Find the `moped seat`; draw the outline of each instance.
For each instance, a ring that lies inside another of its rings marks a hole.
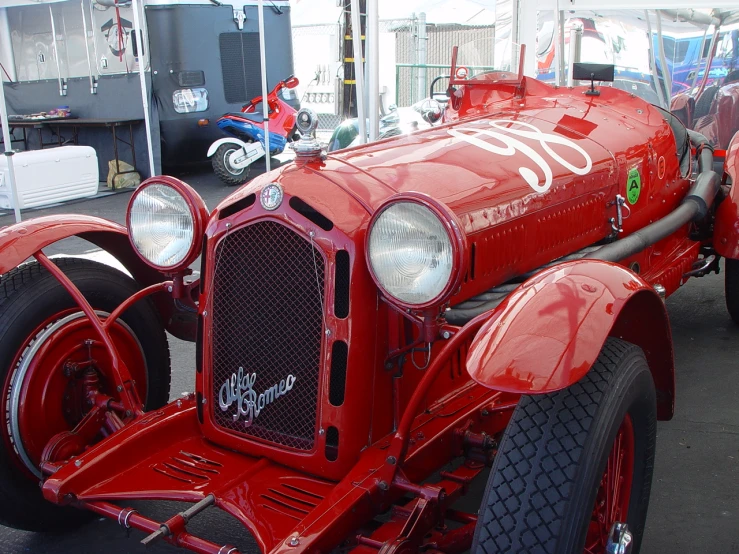
[[[248,120],[255,123],[262,123],[264,120],[263,114],[259,113],[249,113],[237,112],[227,113],[227,116],[231,116]]]

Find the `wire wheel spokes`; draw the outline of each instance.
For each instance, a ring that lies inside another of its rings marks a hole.
[[[626,414],[615,437],[600,484],[592,514],[584,551],[587,554],[604,554],[610,530],[613,524],[617,522],[625,522],[627,518],[630,499],[634,466],[634,434],[633,425],[630,415]]]

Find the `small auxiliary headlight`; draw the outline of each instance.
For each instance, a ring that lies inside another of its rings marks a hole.
[[[162,176],[148,179],[135,191],[129,203],[127,215],[127,223],[129,238],[139,256],[148,264],[162,271],[174,273],[189,266],[198,256],[208,212],[204,202],[197,192],[184,182],[171,177]]]

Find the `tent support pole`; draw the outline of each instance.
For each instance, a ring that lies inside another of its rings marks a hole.
[[[146,57],[144,54],[144,45],[148,43],[142,32],[141,28],[139,12],[139,4],[138,0],[132,0],[132,6],[134,22],[134,31],[139,49],[138,56],[138,71],[139,75],[146,133],[147,137],[147,147],[149,162],[150,177],[156,175],[153,152],[151,125],[149,107],[149,97],[146,82],[145,72],[146,62]]]
[[[92,65],[90,55],[89,40],[88,35],[87,20],[85,10],[85,0],[81,0],[80,4],[81,8],[81,12],[83,25],[83,30],[85,38],[85,50],[89,76],[90,88],[90,94],[96,94],[96,88],[92,70]]]
[[[656,59],[654,51],[654,44],[650,18],[648,10],[644,10],[647,26],[651,70],[660,104],[664,108],[666,108],[667,104],[664,97],[664,91],[663,91],[659,81],[656,65]]]
[[[664,41],[662,31],[661,16],[660,12],[656,9],[657,21],[657,31],[659,40],[660,54],[660,60],[663,70],[663,74],[667,96],[665,108],[669,110],[670,106],[672,91],[672,76],[671,76],[666,63],[666,59],[664,49]]]
[[[367,31],[368,45],[367,62],[369,77],[368,81],[369,99],[368,105],[369,109],[369,140],[373,141],[377,140],[379,133],[379,26],[378,0],[368,0],[367,5],[368,12],[367,17]]]
[[[265,143],[265,149],[266,171],[271,171],[270,148],[269,113],[269,104],[267,84],[266,63],[266,51],[265,40],[264,21],[263,0],[258,0],[258,12],[260,47],[261,82],[262,92],[262,104],[264,121]]]
[[[2,126],[2,131],[5,150],[5,154],[8,168],[8,176],[16,224],[21,221],[21,215],[19,205],[19,199],[15,177],[13,161],[13,153],[9,129],[7,106],[5,98],[3,78],[0,75],[0,123]]]
[[[366,115],[366,107],[364,103],[364,83],[363,58],[361,34],[361,16],[359,0],[351,0],[351,14],[354,62],[355,66],[356,94],[357,109],[359,133],[360,144],[364,144],[367,142]]]

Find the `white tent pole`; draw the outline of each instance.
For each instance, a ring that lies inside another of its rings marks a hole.
[[[574,81],[573,77],[574,71],[574,64],[580,62],[581,56],[581,47],[583,31],[581,27],[576,25],[573,25],[570,31],[570,39],[568,61],[567,86],[570,87],[574,86]]]
[[[425,67],[428,62],[428,44],[427,25],[426,12],[420,12],[417,22],[418,52],[417,62],[418,68],[417,97],[418,101],[422,100],[427,97],[429,91],[428,84],[428,69]]]
[[[665,102],[664,93],[660,84],[656,64],[656,59],[654,51],[654,43],[650,18],[648,9],[644,11],[647,25],[647,29],[649,45],[649,50],[651,65],[651,70],[655,85],[656,90],[660,103],[663,108],[667,108],[667,103]]]
[[[564,35],[565,31],[565,13],[557,0],[557,24],[558,28],[557,41],[557,50],[559,53],[559,57],[557,58],[557,62],[559,70],[559,77],[557,81],[557,85],[562,86],[565,82],[565,39]]]
[[[537,25],[537,7],[535,2],[520,0],[520,10],[518,18],[518,41],[519,45],[526,45],[527,49],[525,53],[524,66],[524,74],[531,77],[536,77],[536,47]]]
[[[266,53],[265,38],[264,23],[263,0],[258,0],[258,14],[260,46],[260,60],[261,68],[262,104],[264,120],[266,167],[267,172],[271,171],[270,148],[269,115],[269,108],[266,67]]]
[[[492,32],[492,45],[491,62],[490,66],[496,68],[496,59],[495,54],[497,37],[496,36],[498,28],[497,13],[497,0],[492,0],[493,21]]]
[[[149,162],[150,176],[156,175],[153,152],[151,125],[149,111],[149,97],[146,83],[145,70],[146,63],[144,53],[144,45],[148,43],[141,30],[138,0],[132,0],[132,4],[134,23],[134,31],[138,49],[138,70],[139,74],[145,125],[146,133]]]
[[[80,4],[81,8],[82,21],[83,25],[84,38],[86,57],[88,68],[90,87],[90,93],[95,95],[96,91],[92,70],[92,65],[90,57],[89,39],[88,34],[86,13],[84,0],[81,0]]]
[[[560,25],[560,13],[559,0],[554,1],[555,6],[553,24],[553,32],[551,48],[554,50],[554,59],[555,79],[554,83],[558,86],[562,84],[562,78],[560,64],[560,59],[563,55],[561,48],[560,35],[563,31]]]
[[[364,100],[364,73],[362,65],[361,17],[359,0],[351,0],[351,13],[352,33],[353,51],[355,71],[357,112],[358,116],[359,136],[360,144],[367,143],[366,114]]]
[[[52,43],[53,49],[57,72],[57,76],[59,92],[59,96],[65,96],[66,94],[65,88],[62,79],[59,56],[58,48],[57,44],[56,35],[55,25],[52,6],[49,3],[49,12],[51,25],[52,37]]]
[[[520,54],[520,50],[517,49],[520,47],[519,36],[519,17],[520,13],[519,4],[519,0],[511,0],[511,39],[510,37],[511,45],[511,59],[513,60],[517,59]]]
[[[661,19],[662,17],[659,11],[655,11],[657,18],[657,30],[660,50],[659,51],[661,64],[663,71],[663,77],[665,81],[667,95],[665,109],[670,109],[671,98],[672,94],[672,77],[669,71],[666,63],[664,41],[662,31]],[[700,56],[699,58],[699,66],[700,64]]]
[[[369,70],[369,83],[368,87],[369,93],[369,141],[376,141],[379,134],[379,23],[378,0],[368,0],[367,5],[367,36],[368,42],[367,63]]]
[[[699,59],[698,66],[695,71],[691,85],[691,89],[694,89],[696,85],[698,76],[700,71],[700,65],[703,59],[703,54],[706,42],[707,34],[709,26],[706,26],[704,32],[701,43],[699,53]],[[707,72],[709,68],[706,68]],[[706,56],[706,61],[708,58]]]
[[[8,175],[16,223],[21,222],[21,215],[19,205],[19,200],[15,177],[13,161],[13,153],[9,129],[7,107],[5,99],[3,78],[0,75],[0,123],[2,126],[2,132],[5,149],[5,153],[8,169]]]
[[[3,67],[4,69],[3,74],[7,73],[11,83],[17,80],[16,69],[14,61],[13,45],[10,32],[10,27],[7,14],[8,8],[0,7],[0,63],[4,63]]]

